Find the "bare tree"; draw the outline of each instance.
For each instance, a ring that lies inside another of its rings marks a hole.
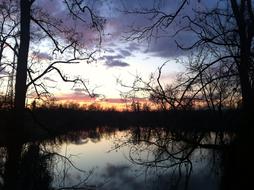
[[[219,94],[218,89],[225,90],[225,85],[231,94],[230,96],[236,95],[235,90],[238,90],[238,84],[240,85],[243,109],[249,112],[253,112],[254,105],[253,84],[253,28],[254,24],[253,13],[253,2],[250,0],[243,1],[229,0],[224,1],[216,1],[213,6],[209,6],[205,7],[205,3],[201,1],[181,1],[173,12],[165,10],[165,7],[161,7],[155,2],[150,9],[126,10],[127,13],[143,15],[151,21],[145,26],[133,27],[130,34],[127,38],[129,40],[135,40],[150,39],[165,34],[176,36],[184,32],[188,33],[195,36],[193,44],[187,46],[176,40],[178,47],[184,50],[190,50],[194,52],[195,64],[189,64],[188,72],[177,87],[181,94],[178,100],[180,106],[186,99],[186,95],[191,100],[199,96],[202,91],[206,99],[210,101],[212,97],[208,97],[208,91],[215,92],[215,90],[209,89],[212,84],[216,83],[216,91],[222,104],[224,98]],[[160,99],[164,99],[164,94],[157,90],[156,93]],[[191,14],[185,12],[186,8],[193,8]],[[200,52],[201,48],[203,53],[204,59],[200,59]],[[200,4],[202,8],[195,8],[194,4]],[[213,77],[207,75],[213,71]],[[175,30],[171,30],[170,26],[174,26]],[[159,90],[160,88],[160,82],[158,81]],[[226,81],[230,81],[228,84]]]
[[[19,12],[14,2],[7,3],[5,0],[4,2],[0,4],[1,8],[0,13],[0,75],[1,75],[0,79],[2,82],[2,93],[1,107],[5,107],[5,108],[9,107],[13,107],[14,84],[15,69],[15,65],[17,57],[18,39],[19,36],[18,29],[19,22],[17,20],[15,15]]]
[[[67,64],[76,64],[82,62],[90,62],[94,60],[95,49],[89,52],[84,43],[92,43],[84,40],[82,32],[78,28],[83,24],[84,30],[88,29],[94,32],[96,42],[91,42],[101,45],[103,26],[105,19],[94,13],[97,12],[91,9],[88,2],[73,0],[66,0],[58,4],[62,6],[66,14],[69,15],[68,20],[64,20],[65,18],[51,16],[48,12],[46,8],[41,6],[36,0],[27,0],[13,1],[9,4],[7,0],[4,0],[0,5],[10,12],[7,12],[1,19],[1,27],[2,31],[1,42],[1,58],[5,55],[3,50],[6,46],[11,49],[17,60],[13,63],[15,71],[15,88],[14,107],[16,111],[16,122],[22,125],[27,93],[29,89],[33,89],[34,93],[33,97],[41,98],[49,92],[43,79],[47,73],[54,72],[64,81],[83,85],[84,91],[93,95],[88,89],[86,83],[82,78],[78,77],[72,79],[64,74],[58,65]],[[48,49],[48,53],[53,58],[47,58],[47,62],[40,60],[40,49],[34,50],[36,43],[36,47],[46,42],[49,43]],[[91,49],[96,46],[91,44]],[[9,19],[6,22],[5,17]],[[19,20],[18,23],[13,21]],[[7,40],[11,37],[10,42]]]

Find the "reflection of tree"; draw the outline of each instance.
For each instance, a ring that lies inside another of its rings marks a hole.
[[[6,157],[6,151],[2,146],[0,149],[0,188],[1,190],[4,184],[3,182],[4,174],[4,164]]]
[[[33,142],[23,145],[17,145],[13,146],[9,145],[5,148],[1,148],[0,171],[0,180],[1,178],[0,188],[8,190],[23,189],[33,190],[36,189],[40,190],[63,189],[88,189],[91,187],[87,183],[88,178],[93,174],[77,168],[70,158],[55,152],[54,143],[49,146],[47,144],[37,143],[31,143]],[[70,186],[68,186],[65,183],[66,178],[69,174],[69,169],[73,168],[83,175],[81,181]],[[56,178],[60,179],[59,184],[55,184]],[[61,166],[59,171],[55,169],[57,165]]]
[[[20,166],[21,164],[20,173],[21,178],[20,181],[20,186],[24,189],[36,189],[40,190],[45,189],[52,189],[50,188],[53,178],[50,171],[51,169],[50,164],[51,166],[52,158],[50,155],[42,153],[40,146],[36,144],[30,144],[26,149],[22,155],[21,161]],[[32,175],[32,174],[36,174],[37,175]]]
[[[28,142],[21,144],[14,142],[10,143],[6,142],[5,146],[0,148],[0,189],[32,189],[82,189],[93,189],[96,187],[88,185],[88,181],[94,172],[90,171],[85,171],[77,167],[72,160],[76,155],[71,155],[67,156],[65,153],[59,154],[62,145],[71,143],[76,144],[85,143],[89,141],[89,140],[95,143],[100,141],[102,137],[109,137],[114,134],[116,129],[108,127],[96,128],[89,128],[89,127],[81,131],[75,131],[65,134],[47,138],[49,139],[39,139],[33,138],[34,142]],[[72,174],[73,171],[77,172],[80,177],[81,178],[77,179]]]
[[[117,140],[116,148],[123,146],[130,148],[128,159],[135,165],[133,171],[138,173],[129,173],[132,167],[125,165],[107,165],[106,170],[102,177],[109,179],[107,184],[102,188],[109,189],[112,187],[118,189],[120,185],[128,183],[128,187],[139,187],[139,189],[146,189],[158,183],[157,189],[195,189],[205,188],[204,175],[214,178],[214,171],[218,173],[218,177],[212,181],[207,181],[210,183],[214,182],[219,183],[217,178],[221,177],[220,185],[222,189],[240,189],[247,186],[251,181],[252,172],[250,172],[253,167],[251,163],[254,156],[239,154],[240,148],[243,150],[240,153],[245,153],[248,147],[244,147],[244,140],[240,138],[233,133],[222,131],[216,132],[175,129],[134,127],[127,130],[121,131],[121,135],[117,134],[118,128],[103,127],[94,129],[88,128],[82,131],[72,132],[66,135],[61,135],[55,138],[45,139],[40,142],[30,142],[22,145],[10,145],[0,148],[0,189],[85,189],[95,189],[95,187],[87,185],[94,180],[88,181],[93,177],[93,173],[88,172],[76,167],[72,160],[74,155],[69,155],[65,152],[60,153],[63,144],[76,144],[80,142],[85,142],[89,139],[95,142],[100,141],[100,139],[115,136]],[[79,179],[71,173],[74,170],[81,174]],[[209,172],[204,172],[198,168],[207,164],[208,166],[204,169]],[[146,181],[144,183],[140,175],[144,172]]]
[[[143,128],[137,127],[133,128],[131,136],[126,142],[122,142],[122,145],[128,145],[131,147],[129,153],[128,158],[131,162],[144,168],[147,176],[151,175],[163,176],[167,176],[169,183],[168,184],[174,189],[180,188],[181,189],[187,189],[189,185],[195,162],[200,162],[201,157],[211,157],[211,164],[220,165],[215,161],[219,158],[211,152],[216,151],[222,151],[228,147],[228,143],[232,140],[231,136],[225,135],[220,138],[218,137],[220,133],[209,133],[193,131],[173,130],[169,130],[161,128]]]
[[[38,145],[34,144],[27,145],[26,147],[19,144],[13,145],[6,145],[6,160],[4,163],[4,184],[3,189],[9,190],[10,189],[50,189],[49,186],[51,182],[51,178],[49,172],[48,161],[49,157],[46,157],[41,153]]]

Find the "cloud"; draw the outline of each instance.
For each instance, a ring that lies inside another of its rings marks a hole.
[[[77,91],[74,90],[74,93],[68,94],[64,94],[56,97],[57,100],[60,101],[70,101],[85,102],[90,102],[95,101],[95,98],[92,98],[88,95],[83,92]]]
[[[69,40],[77,40],[78,42],[83,48],[92,49],[97,47],[100,41],[100,36],[103,32],[101,33],[95,28],[93,22],[92,24],[91,16],[88,11],[81,12],[79,16],[83,21],[79,19],[75,19],[69,10],[67,5],[64,1],[41,0],[37,0],[33,5],[34,9],[38,9],[35,11],[33,11],[33,16],[35,19],[42,20],[41,25],[45,27],[56,39],[62,38],[63,40],[59,46],[67,44]],[[100,11],[99,11],[101,4],[99,1],[95,3],[91,1],[89,2],[87,1],[82,3],[80,6],[88,5],[96,15],[100,16]],[[103,19],[97,19],[102,23],[103,23]],[[77,11],[77,7],[74,7],[74,12]],[[38,27],[33,27],[38,30]],[[44,34],[44,31],[39,32]],[[52,23],[47,25],[46,23]]]
[[[160,7],[160,10],[169,14],[174,12],[179,7],[180,3],[176,1],[176,2],[157,1],[151,0],[144,1],[140,0],[131,0],[129,1],[113,1],[109,4],[102,1],[90,4],[92,1],[87,1],[89,7],[93,4],[92,8],[98,14],[106,19],[106,22],[104,26],[103,41],[103,45],[108,53],[113,53],[117,52],[124,57],[131,56],[134,51],[141,51],[143,45],[134,41],[128,43],[129,45],[123,49],[116,49],[122,44],[123,44],[121,40],[123,36],[128,36],[128,31],[132,31],[132,25],[135,28],[140,28],[151,25],[151,14],[125,14],[123,10],[127,10],[130,11],[142,8],[148,9]],[[68,29],[75,26],[77,33],[81,34],[72,38],[77,38],[80,42],[84,43],[89,47],[94,47],[97,45],[94,41],[98,41],[98,34],[89,24],[90,19],[88,14],[82,15],[88,20],[87,24],[75,21],[69,15],[65,4],[57,1],[47,0],[44,1],[40,0],[36,1],[36,5],[43,8],[47,12],[55,18],[58,18],[64,21],[63,23]],[[189,32],[184,33],[174,38],[168,36],[167,38],[161,37],[157,38],[157,40],[152,40],[144,53],[149,53],[154,56],[169,58],[184,55],[187,53],[179,49],[175,43],[175,39],[179,41],[183,44],[188,45],[193,38]],[[179,23],[184,23],[182,15],[189,15],[193,14],[193,9],[197,4],[193,3],[186,6],[181,12],[181,14],[169,28],[163,28],[163,32],[162,29],[153,35],[157,37],[159,36],[172,35],[180,27]],[[207,3],[202,2],[197,5],[200,6],[204,4],[204,7]],[[160,16],[154,18],[155,21]],[[208,4],[210,3],[213,1],[208,1]]]
[[[124,48],[115,47],[115,49],[109,48],[105,51],[108,53],[112,53],[108,55],[105,55],[99,58],[99,60],[105,60],[106,62],[110,62],[118,60],[119,61],[128,57],[132,55],[132,53],[128,50]]]
[[[93,7],[96,11],[96,13],[100,14],[106,18],[107,20],[104,27],[104,32],[103,41],[105,49],[109,53],[113,53],[117,52],[124,57],[127,57],[132,55],[134,51],[139,51],[143,50],[143,45],[138,43],[134,41],[128,43],[127,47],[120,49],[118,47],[122,44],[121,40],[123,35],[128,36],[126,32],[131,30],[130,26],[134,25],[136,28],[141,27],[147,26],[151,24],[151,20],[149,20],[149,15],[126,14],[118,10],[134,10],[143,7],[148,8],[148,9],[154,6],[160,6],[165,8],[165,10],[174,11],[178,5],[178,3],[168,3],[155,5],[153,0],[148,1],[144,2],[139,0],[133,0],[131,1],[123,1],[125,2],[112,1],[110,5],[106,3],[96,3]],[[80,42],[85,44],[90,47],[94,47],[95,45],[94,41],[98,41],[98,33],[87,24],[75,21],[70,17],[67,10],[65,5],[61,3],[49,0],[44,1],[40,0],[37,4],[39,7],[43,7],[46,12],[50,13],[54,13],[54,18],[58,18],[64,20],[63,25],[70,28],[75,26],[76,30],[80,35],[75,36],[72,38],[78,38]],[[169,37],[167,38],[160,38],[151,42],[145,52],[160,57],[173,57],[186,53],[178,49],[173,38]],[[107,63],[108,66],[127,66],[127,64],[121,64],[124,62],[121,60],[107,60],[107,62],[114,62],[112,63]],[[180,40],[184,43],[190,41],[189,36],[184,36],[179,36]],[[47,55],[42,54],[40,58],[47,58]],[[172,35],[173,30],[170,31],[166,28],[166,35],[169,31]],[[84,15],[84,19],[85,18],[89,20],[89,15]],[[159,32],[158,35],[160,35],[164,32]],[[60,9],[56,8],[60,6]],[[124,22],[122,21],[124,16]]]
[[[149,53],[153,55],[153,56],[164,57],[173,57],[179,55],[179,50],[176,45],[174,41],[171,39],[164,39],[160,38],[162,39],[157,39],[156,41],[152,41],[148,48],[145,51],[145,53]]]
[[[108,177],[120,177],[119,174],[122,175],[124,175],[122,174],[126,172],[131,168],[127,165],[115,165],[108,163],[106,166],[105,171]]]
[[[151,40],[148,45],[144,52],[150,54],[154,56],[168,58],[173,58],[186,55],[189,53],[188,51],[184,50],[177,46],[177,42],[178,43],[183,47],[189,47],[195,42],[196,38],[193,34],[185,32],[182,33],[175,37],[167,36]]]
[[[104,50],[105,52],[110,53],[115,53],[115,50],[111,48],[108,48]]]
[[[150,167],[148,171],[145,167],[139,167],[137,166],[131,167],[125,164],[116,165],[111,163],[107,163],[106,167],[102,169],[101,177],[106,179],[110,179],[108,183],[102,188],[106,190],[119,189],[125,190],[134,189],[144,190],[151,189],[167,189],[177,183],[176,189],[184,189],[186,184],[184,179],[188,180],[183,175],[180,181],[177,181],[178,177],[179,177],[180,173],[176,172],[172,172],[174,168],[168,168],[168,170],[159,170],[155,167]],[[201,169],[197,168],[192,174],[188,182],[188,190],[200,190],[205,188],[206,190],[218,189],[219,185],[219,177],[215,174],[211,173],[209,165]],[[145,175],[144,176],[140,175],[139,171]],[[134,169],[139,173],[133,173]],[[180,174],[185,174],[182,170]],[[146,173],[143,173],[142,171],[146,171]]]
[[[43,80],[46,80],[52,82],[57,82],[57,81],[49,77],[44,77]]]
[[[110,61],[118,59],[120,59],[125,58],[121,55],[108,55],[104,56],[100,59]]]
[[[122,56],[127,57],[132,55],[129,51],[121,49],[120,52]]]
[[[108,61],[104,64],[108,67],[125,67],[129,66],[129,64],[125,62],[118,60],[111,60],[110,62]]]
[[[100,176],[106,179],[110,179],[110,181],[106,184],[104,185],[104,189],[107,190],[116,190],[120,188],[120,186],[122,190],[135,189],[139,189],[141,190],[146,189],[144,184],[140,181],[138,180],[136,176],[131,174],[131,170],[130,166],[126,165],[116,165],[108,163],[104,169],[104,172]]]
[[[99,60],[103,60],[105,63],[104,65],[108,67],[126,67],[130,65],[122,60],[122,59],[126,58],[123,55],[119,54],[116,55],[106,55],[102,57],[99,58]],[[127,54],[126,51],[125,53]]]
[[[109,98],[102,100],[105,102],[114,104],[125,103],[125,100],[124,100],[120,98]]]
[[[33,58],[36,58],[40,60],[52,60],[53,59],[52,56],[45,52],[37,52],[33,51],[32,54]]]
[[[132,51],[136,51],[140,50],[140,45],[138,43],[132,42],[133,43],[129,43],[129,44],[126,48],[127,50]]]
[[[186,55],[188,51],[184,51],[177,47],[176,40],[185,46],[189,46],[196,40],[194,36],[188,31],[184,32],[180,32],[178,35],[173,37],[173,34],[181,27],[186,23],[182,16],[185,15],[193,16],[193,9],[196,5],[196,3],[186,5],[179,16],[168,28],[158,28],[158,30],[155,29],[152,35],[151,40],[146,41],[146,38],[142,39],[141,42],[131,41],[125,49],[125,50],[130,52],[128,53],[133,53],[133,51],[141,51],[157,57],[171,58]],[[116,32],[112,32],[112,40],[119,39],[123,36],[128,37],[132,33],[133,29],[142,30],[142,28],[153,25],[151,21],[154,21],[163,15],[157,15],[157,17],[152,17],[152,14],[126,14],[122,11],[123,12],[118,12],[114,18],[109,18],[109,24],[108,28],[111,28],[112,31],[118,31]],[[156,2],[152,0],[149,0],[144,3],[143,1],[139,0],[132,0],[130,1],[118,2],[114,2],[114,6],[121,10],[134,11],[143,8],[148,10],[150,9],[159,7],[160,10],[168,14],[173,13],[179,7],[180,3],[176,1],[177,2],[172,2],[160,1]],[[122,20],[124,17],[124,23]]]

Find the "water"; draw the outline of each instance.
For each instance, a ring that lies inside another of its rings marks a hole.
[[[72,132],[54,138],[38,141],[26,143],[21,146],[20,155],[22,174],[21,177],[11,177],[18,178],[18,183],[27,187],[31,182],[34,190],[37,183],[36,189],[91,189],[112,190],[116,189],[127,190],[137,189],[141,190],[145,190],[183,189],[220,189],[222,172],[221,166],[222,160],[220,146],[228,144],[232,137],[227,134],[219,135],[212,132],[207,133],[195,132],[172,131],[161,128],[153,128],[131,127],[127,129],[121,129],[109,127],[100,127],[96,128],[89,128],[79,131]],[[11,156],[5,156],[13,152],[3,147],[2,146],[1,168],[1,176],[0,187],[4,185],[4,167],[8,168],[6,162]],[[43,182],[43,186],[39,185]]]
[[[211,157],[214,153],[205,149],[189,147],[182,141],[177,142],[173,140],[171,133],[167,133],[162,129],[142,129],[137,133],[136,128],[123,131],[116,130],[112,133],[101,133],[98,127],[92,138],[87,137],[87,133],[80,132],[76,139],[72,142],[65,142],[61,144],[58,153],[70,159],[76,167],[86,171],[86,173],[80,172],[74,167],[72,167],[65,162],[59,162],[56,166],[58,173],[62,168],[62,172],[68,168],[67,177],[63,180],[63,175],[54,181],[54,187],[72,186],[81,182],[82,180],[87,178],[86,182],[89,186],[101,189],[122,189],[126,190],[133,189],[166,189],[169,187],[176,187],[177,185],[183,189],[186,185],[190,189],[202,189],[205,185],[207,189],[217,189],[219,180],[212,167],[215,167]],[[64,168],[63,164],[69,165]],[[86,175],[90,175],[88,179]]]

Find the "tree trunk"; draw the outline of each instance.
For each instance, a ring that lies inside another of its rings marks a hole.
[[[28,53],[29,53],[30,31],[30,20],[31,2],[28,0],[20,0],[20,43],[17,62],[17,70],[15,88],[14,108],[15,114],[15,123],[16,123],[22,127],[24,124],[24,115],[25,105],[27,86],[26,88],[27,73]],[[14,128],[18,127],[15,124]]]
[[[241,86],[242,96],[242,102],[244,111],[248,113],[250,116],[254,111],[254,97],[250,76],[250,69],[251,51],[251,47],[253,35],[253,23],[254,21],[249,21],[248,17],[246,16],[250,16],[248,10],[248,5],[247,1],[244,1],[238,2],[235,0],[231,0],[231,4],[233,13],[237,24],[240,41],[240,55],[239,64],[238,68]]]
[[[248,66],[249,62],[248,58],[250,58],[250,55],[245,51],[241,49],[241,55],[239,69],[240,80],[241,86],[242,95],[243,109],[248,112],[253,112],[254,106],[254,99],[252,90],[251,85],[249,74],[248,69],[249,71],[247,64]]]

